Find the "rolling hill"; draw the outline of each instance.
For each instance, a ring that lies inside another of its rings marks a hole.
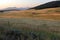
[[[60,7],[56,8],[51,8],[40,10],[33,10],[35,9],[27,10],[17,11],[13,11],[2,13],[0,13],[0,18],[27,18],[40,19],[49,19],[60,20]]]

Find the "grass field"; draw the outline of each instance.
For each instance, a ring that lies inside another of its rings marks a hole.
[[[9,40],[9,37],[10,37],[10,40],[13,40],[13,36],[9,36],[12,35],[11,33],[10,34],[8,33],[8,35],[7,34],[3,34],[6,33],[7,31],[9,32],[8,30],[16,31],[15,30],[20,30],[21,33],[22,33],[22,36],[21,37],[22,37],[22,40],[60,40],[60,8],[50,8],[50,9],[43,9],[43,10],[34,10],[33,8],[32,10],[23,10],[23,11],[11,11],[11,12],[4,12],[4,13],[0,13],[0,38],[1,40],[5,38],[6,40]],[[21,38],[19,36],[17,36],[18,37],[17,39],[14,40],[20,40],[18,38]],[[13,35],[16,36],[15,34],[15,32],[14,33]],[[7,39],[5,37],[7,37]],[[12,32],[10,31],[10,32]],[[6,36],[4,37],[4,36]],[[7,35],[7,36],[6,35]],[[15,37],[14,38],[15,38]]]
[[[41,19],[52,19],[59,20],[60,18],[60,8],[52,8],[48,9],[38,10],[31,9],[33,10],[28,10],[18,11],[14,11],[8,12],[0,13],[0,18],[28,18]]]

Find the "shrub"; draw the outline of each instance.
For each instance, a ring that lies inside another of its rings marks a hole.
[[[60,40],[60,36],[55,34],[51,34],[51,35],[50,39],[53,40]]]

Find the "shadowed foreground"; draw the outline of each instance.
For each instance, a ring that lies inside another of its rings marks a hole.
[[[16,30],[8,30],[10,31],[6,30],[3,32],[2,33],[0,37],[0,40],[49,40],[47,39],[52,40],[60,40],[60,35],[54,34],[56,33],[51,33],[43,31],[38,32],[40,33],[30,32],[23,32]]]
[[[6,19],[2,18],[0,20],[0,40],[60,40],[60,21],[54,20],[40,20],[30,19],[24,18],[26,19],[23,18],[19,19],[15,19],[11,18],[13,19],[4,18]]]

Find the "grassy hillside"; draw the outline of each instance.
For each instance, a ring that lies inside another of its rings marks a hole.
[[[29,18],[42,19],[54,19],[59,20],[60,18],[60,8],[52,8],[48,9],[38,10],[31,9],[33,10],[29,10],[19,11],[14,11],[8,12],[0,13],[0,18]]]
[[[50,9],[36,10],[33,9],[31,10],[15,11],[7,12],[0,13],[0,40],[6,40],[4,39],[9,40],[19,40],[21,38],[23,40],[60,40],[60,8],[50,8]],[[20,35],[22,36],[19,36]]]

